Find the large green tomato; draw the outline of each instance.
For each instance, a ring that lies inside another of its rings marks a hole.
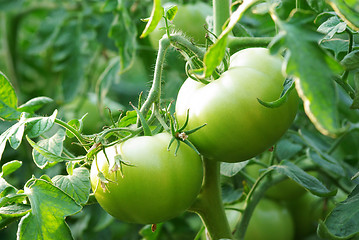
[[[180,5],[172,3],[166,3],[164,7],[168,6],[177,5],[178,7],[178,11],[174,19],[173,18],[174,31],[177,32],[179,31],[182,32],[191,39],[193,39],[195,43],[204,44],[205,40],[206,31],[204,27],[206,23],[206,17],[212,14],[212,8],[207,4],[203,2],[199,2],[192,4]],[[150,40],[153,46],[157,48],[159,43],[158,42],[166,32],[163,28],[165,25],[164,20],[161,20],[159,24],[155,30],[149,35]]]
[[[290,240],[294,239],[294,225],[293,220],[287,208],[269,199],[264,198],[260,200],[251,217],[245,236],[244,240]],[[237,222],[241,220],[241,213],[235,210],[226,210],[226,214],[231,228],[234,232]],[[240,208],[244,204],[240,203],[230,207]]]
[[[166,133],[162,133],[154,136],[143,136],[130,139],[120,144],[105,149],[108,161],[102,151],[97,154],[97,163],[94,159],[91,169],[91,182],[93,191],[97,200],[103,209],[116,218],[123,221],[134,223],[146,224],[163,222],[179,215],[191,206],[200,190],[203,176],[202,163],[200,158],[196,152],[185,144],[181,144],[176,156],[174,152],[176,146],[174,143],[168,151],[167,147],[172,135]],[[111,171],[113,165],[116,157],[120,157],[125,164],[122,164],[123,172],[122,178],[119,171]],[[106,186],[105,191],[101,186],[101,182],[98,177],[99,169],[109,181]]]
[[[279,98],[283,88],[283,84],[285,79],[281,72],[282,60],[279,56],[271,56],[266,48],[249,48],[234,54],[231,60],[230,68],[216,80],[206,85],[188,78],[179,91],[176,104],[176,115],[179,123],[183,125],[189,110],[189,120],[187,129],[193,129],[206,123],[206,126],[189,136],[190,140],[205,157],[225,162],[238,162],[254,157],[272,146],[287,131],[296,115],[298,104],[298,96],[293,90],[284,104],[277,108],[267,108],[260,104],[257,99],[265,101],[273,101]]]

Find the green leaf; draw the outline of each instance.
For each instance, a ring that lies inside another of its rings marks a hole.
[[[228,163],[222,162],[221,164],[221,168],[220,173],[225,176],[229,177],[233,177],[234,176],[240,171],[248,164],[249,160],[245,161],[236,163]]]
[[[312,13],[298,11],[294,11],[288,21],[283,21],[274,17],[274,19],[278,25],[281,31],[272,44],[284,46],[289,49],[289,54],[287,57],[287,66],[286,68],[287,74],[295,78],[297,91],[304,103],[305,112],[315,126],[322,134],[334,137],[338,135],[342,131],[340,127],[338,113],[336,107],[336,96],[335,87],[333,79],[336,75],[342,72],[342,68],[339,63],[325,53],[318,45],[318,41],[321,35],[316,32],[313,23],[314,17]]]
[[[34,55],[36,56],[44,52],[48,49],[52,47],[57,37],[61,35],[61,31],[62,27],[65,23],[66,20],[69,16],[68,12],[65,11],[65,9],[60,7],[52,11],[49,11],[47,15],[46,21],[42,21],[36,33],[36,36],[33,41],[28,50],[30,55]],[[52,51],[55,49],[51,49]]]
[[[119,3],[119,1],[115,0],[107,0],[102,7],[102,11],[106,12],[110,12],[115,10],[117,7]]]
[[[357,185],[353,191],[346,200],[338,204],[326,218],[324,222],[321,222],[318,228],[318,235],[323,239],[350,239],[359,232],[359,189]]]
[[[77,161],[82,160],[86,157],[85,156],[81,156],[76,158],[63,157],[55,154],[40,146],[33,141],[27,136],[26,137],[26,138],[30,145],[38,152],[43,156],[46,158],[47,162],[52,163],[62,162],[65,161]],[[40,169],[43,165],[40,161],[39,165]],[[34,160],[36,164],[39,164],[35,161],[37,160]],[[46,166],[45,164],[44,168]]]
[[[133,108],[134,108],[136,112],[138,117],[139,117],[141,124],[143,128],[144,135],[147,136],[152,136],[152,132],[149,125],[148,124],[145,117],[143,115],[138,108],[133,105],[131,104],[133,103],[130,103]]]
[[[109,37],[111,37],[114,41],[119,50],[120,64],[120,72],[124,72],[130,67],[134,60],[136,49],[137,29],[135,23],[129,14],[127,9],[124,6],[115,12],[115,17],[110,29],[109,33]]]
[[[37,110],[41,108],[44,105],[49,103],[53,101],[51,98],[45,97],[37,97],[30,100],[18,107],[18,111],[24,112],[33,113]]]
[[[9,128],[4,132],[0,135],[0,159],[5,148],[6,142],[11,138],[12,138],[12,145],[16,147],[18,140],[19,135],[18,135],[21,131],[22,128],[24,128],[25,122],[25,121],[20,120],[20,121]],[[18,137],[11,137],[14,136],[14,135]]]
[[[17,220],[21,217],[25,215],[31,210],[30,206],[22,204],[13,204],[15,205],[10,205],[2,207],[0,207],[0,230],[7,227],[9,224]]]
[[[15,125],[13,132],[10,136],[8,140],[10,144],[10,145],[13,149],[17,149],[21,143],[22,142],[22,138],[25,131],[26,122],[26,118],[22,116],[24,116],[25,115],[21,115],[20,121],[16,124]]]
[[[17,233],[18,239],[25,239],[42,240],[55,239],[68,240],[73,239],[69,228],[64,220],[66,216],[72,215],[78,212],[82,209],[80,205],[75,202],[71,197],[58,188],[46,181],[37,179],[32,179],[26,184],[25,193],[28,197],[30,202],[32,211],[22,218],[19,224],[18,232]]]
[[[337,192],[335,191],[331,191],[326,188],[319,180],[311,175],[310,175],[300,168],[291,162],[286,160],[283,160],[280,165],[274,165],[269,168],[272,168],[278,172],[285,175],[299,184],[308,190],[312,193],[318,196],[326,197],[327,196],[332,196]]]
[[[137,119],[137,114],[135,110],[131,110],[133,111],[126,111],[126,115],[120,119],[120,120],[117,124],[118,127],[127,127],[131,125],[136,123]]]
[[[111,59],[108,65],[104,71],[100,76],[96,87],[97,98],[99,101],[100,107],[101,109],[103,104],[106,96],[109,90],[113,84],[119,76],[120,66],[120,61],[121,61],[119,57],[116,57]]]
[[[322,12],[326,6],[325,1],[326,0],[306,0],[306,1],[311,8],[312,9],[317,12]]]
[[[2,168],[1,177],[6,176],[12,173],[22,166],[22,162],[17,160],[13,160],[13,161],[8,162],[3,165]]]
[[[204,58],[205,68],[204,77],[208,77],[212,75],[216,68],[220,64],[223,59],[225,55],[227,44],[228,35],[229,35],[236,24],[241,18],[246,10],[251,6],[259,0],[244,0],[240,6],[232,14],[227,25],[219,36],[215,43],[211,45],[206,53]]]
[[[83,45],[84,45],[84,41],[81,37],[81,29],[78,25],[79,20],[72,20],[65,25],[61,32],[61,36],[55,44],[56,44],[57,49],[61,49],[68,52],[68,56],[66,59],[65,66],[67,66],[63,69],[62,88],[63,96],[66,101],[70,101],[74,99],[79,93],[84,82],[85,71],[84,69],[86,64],[89,59],[85,57],[81,50]],[[63,64],[61,59],[61,64]]]
[[[22,5],[24,0],[4,0],[0,1],[0,11],[5,11],[18,10],[21,6]]]
[[[0,197],[2,197],[6,195],[6,193],[4,193],[4,189],[5,190],[8,188],[12,188],[14,191],[15,192],[17,191],[15,187],[14,187],[8,183],[6,181],[4,178],[0,177]]]
[[[322,156],[314,151],[309,149],[307,155],[317,164],[323,169],[325,169],[339,176],[344,177],[346,176],[345,172],[342,166],[336,160],[336,159],[329,155],[326,155]]]
[[[13,87],[12,86],[10,82],[5,75],[1,72],[0,73],[0,119],[7,120],[14,120],[19,118],[20,114],[21,113],[16,110],[17,108],[17,97]]]
[[[333,53],[335,58],[338,59],[342,59],[347,53],[349,46],[349,40],[339,39],[333,38],[335,39],[325,40],[321,42],[321,46],[325,49],[326,49],[332,52]]]
[[[175,5],[170,6],[168,9],[165,10],[166,14],[166,18],[170,21],[172,21],[174,18],[178,10],[178,7]]]
[[[31,209],[32,208],[28,205],[20,204],[13,204],[15,205],[11,205],[5,206],[0,208],[0,217],[21,217],[28,213]]]
[[[65,132],[63,129],[59,129],[56,134],[49,138],[41,140],[37,143],[38,147],[39,147],[55,155],[59,156],[62,154],[63,148],[63,142],[65,139]],[[52,159],[48,159],[34,148],[32,154],[35,163],[39,168],[43,169],[48,166],[48,164],[52,163],[54,162],[50,160]]]
[[[88,201],[91,187],[89,171],[85,168],[80,167],[82,168],[77,168],[73,170],[73,174],[71,175],[66,175],[68,176],[61,175],[55,176],[52,180],[53,184],[62,190],[70,196],[79,204],[84,204]]]
[[[359,13],[358,15],[359,2],[354,0],[332,0],[327,2],[329,2],[329,3],[338,15],[347,23],[349,27],[356,31],[359,31]]]
[[[81,119],[73,119],[68,122],[68,126],[69,125],[78,131],[81,132],[83,128],[83,120],[87,115],[88,114],[84,115]],[[66,131],[66,135],[70,138],[76,137],[75,136],[71,131],[67,130]]]
[[[289,139],[284,138],[278,142],[277,145],[275,153],[276,153],[277,157],[281,160],[287,159],[288,160],[293,158],[298,152],[302,150],[302,145],[295,143],[289,140]]]
[[[53,127],[57,114],[58,113],[56,109],[52,115],[48,117],[44,117],[30,118],[27,120],[26,121],[27,123],[26,132],[25,132],[28,137],[33,138],[37,137],[49,130]]]
[[[337,33],[341,33],[345,31],[346,29],[346,23],[341,21],[340,20],[337,16],[332,16],[334,17],[331,17],[319,26],[317,30],[321,33],[325,34],[327,35],[323,38],[326,39],[331,39]]]
[[[26,133],[32,137],[36,137],[50,129],[53,125],[57,114],[57,109],[50,117],[39,117],[27,118],[27,114],[25,113],[22,114],[19,122],[16,123],[0,135],[0,160],[5,147],[6,143],[8,140],[10,144],[15,150],[19,146],[22,140],[23,134]],[[26,128],[24,132],[25,125]]]
[[[341,63],[345,68],[345,69],[350,71],[351,70],[359,69],[359,50],[354,50],[348,54],[342,59]]]
[[[151,15],[147,23],[145,28],[140,36],[140,38],[143,38],[150,34],[157,26],[161,19],[164,13],[164,10],[162,6],[161,5],[161,1],[159,0],[154,0],[153,2],[153,6],[152,10]]]

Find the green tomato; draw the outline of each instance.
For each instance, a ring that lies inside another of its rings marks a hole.
[[[205,39],[206,31],[204,27],[206,23],[206,17],[212,14],[212,8],[207,4],[203,2],[196,2],[198,3],[191,4],[181,5],[170,3],[166,3],[165,6],[170,7],[168,6],[177,5],[178,7],[178,11],[172,22],[174,26],[174,32],[182,32],[196,43],[203,44],[205,43]],[[159,41],[165,33],[165,29],[162,28],[165,26],[164,20],[162,19],[157,27],[149,36],[151,42],[154,47],[158,48]]]
[[[279,98],[282,91],[285,78],[281,73],[282,59],[278,56],[271,56],[266,48],[249,48],[241,51],[234,55],[229,69],[216,80],[206,85],[188,78],[179,91],[176,104],[176,115],[180,125],[184,124],[188,111],[190,118],[186,129],[192,129],[205,124],[206,126],[189,136],[190,140],[205,157],[224,162],[240,162],[254,157],[272,146],[286,131],[290,126],[296,115],[298,104],[298,95],[292,91],[284,104],[277,108],[267,108],[260,104],[257,99],[265,101],[273,101]]]
[[[157,223],[165,221],[179,215],[189,208],[194,201],[200,190],[203,176],[202,163],[198,154],[192,149],[185,144],[181,144],[175,156],[175,145],[174,143],[168,151],[167,147],[171,139],[171,135],[167,133],[163,133],[153,136],[144,136],[132,138],[120,144],[105,149],[108,161],[102,151],[97,154],[97,160],[93,161],[91,169],[91,182],[93,191],[97,200],[101,207],[111,215],[120,220],[127,222],[143,224]],[[124,163],[122,166],[123,177],[120,171],[112,171],[116,157],[120,157]],[[99,170],[103,173],[104,177],[109,181],[104,189],[99,178]]]
[[[244,240],[290,240],[294,239],[294,225],[293,220],[290,213],[286,207],[266,198],[262,198],[256,207],[252,215],[248,226],[246,232]],[[236,224],[241,218],[241,212],[234,210],[226,210],[226,214],[231,228],[231,230],[235,231]],[[240,209],[244,207],[242,202],[231,207]]]
[[[294,222],[295,226],[295,234],[298,239],[301,239],[306,236],[315,233],[319,222],[319,220],[324,220],[327,215],[331,212],[337,203],[342,201],[346,199],[346,195],[343,191],[339,190],[336,196],[332,198],[327,198],[319,197],[307,192],[302,196],[294,201],[291,201],[287,203],[289,209],[293,217]]]

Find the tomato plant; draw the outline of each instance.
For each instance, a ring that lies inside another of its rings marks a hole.
[[[225,162],[237,162],[246,160],[259,154],[272,146],[285,132],[291,124],[297,112],[298,98],[294,92],[289,95],[287,101],[278,108],[269,108],[260,104],[257,100],[268,101],[275,101],[280,97],[285,79],[281,73],[282,64],[281,57],[271,56],[266,48],[249,48],[234,54],[230,64],[230,68],[222,74],[220,78],[206,85],[200,82],[195,81],[190,78],[185,81],[178,94],[176,105],[176,115],[180,123],[184,123],[188,112],[189,116],[188,128],[194,128],[206,123],[204,128],[191,135],[190,139],[204,156]]]
[[[253,213],[246,232],[244,240],[270,240],[274,239],[279,240],[289,240],[294,239],[294,223],[291,215],[289,211],[286,207],[275,202],[275,201],[264,198],[260,200]],[[227,215],[232,229],[235,230],[236,224],[241,218],[241,213],[236,210],[226,210]],[[230,205],[229,208],[235,208],[239,209],[243,208],[243,203],[238,203],[240,204]]]
[[[173,145],[168,151],[167,149],[171,136],[167,133],[162,133],[154,136],[145,136],[132,138],[118,145],[113,146],[102,151],[97,154],[96,160],[93,161],[91,169],[91,184],[97,200],[104,209],[113,216],[123,221],[142,224],[159,223],[178,216],[191,206],[199,192],[202,182],[202,165],[199,155],[182,143],[176,155],[174,152],[175,147]],[[108,182],[106,185],[101,187],[101,178],[99,178],[99,172],[103,173]],[[113,170],[117,163],[117,168],[121,168],[121,172]]]
[[[109,0],[99,1],[5,0],[0,2],[2,20],[0,39],[0,239],[34,240],[53,239],[146,239],[159,240],[176,239],[187,240],[199,239],[205,230],[209,239],[293,239],[293,223],[285,208],[289,207],[295,223],[295,239],[311,238],[331,239],[356,239],[359,233],[358,206],[359,149],[357,144],[359,124],[359,79],[358,2],[339,0],[262,0],[227,1],[223,0],[187,0],[175,1],[179,8],[170,7],[159,0]],[[332,201],[336,192],[344,192],[345,201]],[[239,202],[240,213],[225,208]],[[235,212],[235,227],[230,219]]]

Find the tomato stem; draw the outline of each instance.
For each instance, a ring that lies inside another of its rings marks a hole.
[[[146,116],[152,105],[154,102],[160,103],[161,91],[161,81],[163,65],[165,58],[166,52],[170,45],[170,41],[166,36],[162,37],[159,43],[158,55],[156,61],[155,69],[154,74],[154,79],[148,96],[142,106],[140,110],[141,114],[144,116]],[[138,122],[139,124],[139,120],[138,118]]]
[[[214,31],[215,35],[219,36],[222,31],[222,28],[225,22],[226,22],[230,15],[230,2],[232,1],[224,0],[213,0],[213,7],[214,27]]]
[[[57,118],[55,120],[55,123],[63,127],[72,133],[80,143],[85,149],[85,150],[89,150],[88,146],[87,148],[87,143],[84,138],[83,138],[81,134],[80,135],[76,129],[65,122]]]
[[[220,179],[220,162],[204,158],[203,157],[204,169],[204,180],[201,192],[192,206],[190,210],[194,212],[199,215],[207,230],[212,240],[223,239],[221,238],[229,239],[233,239],[232,235],[224,209],[222,201]]]
[[[243,48],[254,47],[267,47],[269,44],[273,39],[272,37],[235,37],[229,36],[228,39],[228,47],[232,49],[233,48],[239,49]]]
[[[242,214],[241,221],[237,224],[236,229],[234,235],[235,239],[242,240],[244,239],[247,228],[251,217],[256,206],[264,195],[267,190],[272,186],[285,179],[287,177],[284,175],[269,178],[266,176],[274,170],[269,169],[260,176],[252,187],[245,200],[244,210]]]

